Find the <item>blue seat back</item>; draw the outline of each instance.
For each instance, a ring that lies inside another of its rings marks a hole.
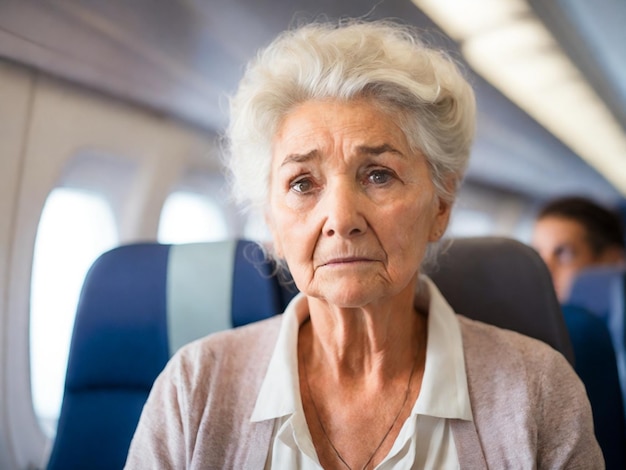
[[[604,455],[607,470],[626,468],[626,423],[623,418],[624,410],[615,354],[608,329],[602,319],[582,308],[566,304],[562,309],[574,350],[575,358],[575,369],[585,385],[592,409],[596,436]]]
[[[564,304],[577,306],[586,309],[604,321],[608,328],[615,351],[620,382],[622,392],[623,402],[626,403],[626,325],[625,321],[626,311],[626,267],[598,267],[585,270],[579,273],[574,282],[568,298],[564,300]]]
[[[122,468],[133,433],[153,382],[174,352],[182,345],[213,332],[269,317],[283,310],[284,294],[273,275],[274,265],[266,262],[257,244],[245,241],[220,242],[170,246],[151,243],[122,246],[104,254],[94,263],[85,280],[78,307],[70,350],[64,395],[57,432],[47,469],[71,469],[109,470]]]

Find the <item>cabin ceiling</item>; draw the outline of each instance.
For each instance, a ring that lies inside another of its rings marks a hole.
[[[134,0],[60,0],[53,2],[27,2],[20,0],[0,0],[0,56],[105,93],[149,107],[155,111],[181,119],[209,132],[219,134],[227,124],[227,96],[234,91],[246,62],[260,46],[267,44],[277,33],[298,22],[324,17],[333,18],[341,17],[396,18],[429,30],[430,39],[460,56],[456,44],[445,36],[410,0],[382,0],[378,2],[357,0]],[[585,162],[478,75],[469,70],[470,79],[476,90],[479,109],[477,138],[467,177],[469,181],[517,192],[542,200],[564,193],[584,193],[610,204],[622,198],[617,190]],[[626,33],[626,2],[611,0],[529,0],[530,4],[610,108],[622,127],[626,129]]]

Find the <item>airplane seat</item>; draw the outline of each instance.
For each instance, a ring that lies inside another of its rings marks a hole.
[[[562,310],[569,331],[575,354],[575,370],[585,385],[593,412],[594,425],[596,436],[604,455],[607,469],[626,469],[626,423],[623,418],[624,414],[624,407],[620,385],[615,354],[609,331],[604,321],[584,308],[571,305],[563,305]]]
[[[435,265],[425,270],[455,311],[467,317],[527,335],[541,340],[563,354],[570,363],[574,364],[574,355],[567,330],[548,270],[538,254],[531,248],[515,240],[501,237],[475,237],[443,240]]]
[[[471,318],[525,334],[542,340],[561,352],[574,366],[586,388],[593,412],[596,436],[605,456],[607,469],[626,469],[626,431],[623,417],[623,407],[614,355],[607,328],[590,313],[575,307],[567,307],[562,311],[556,296],[548,269],[535,250],[514,240],[494,237],[454,239],[438,258],[438,266],[431,270],[430,276],[456,312]]]
[[[626,405],[626,323],[625,319],[626,313],[626,267],[620,266],[601,266],[583,270],[578,274],[573,283],[570,293],[563,303],[567,305],[574,305],[586,309],[604,321],[608,328],[615,352],[622,393],[623,401]]]
[[[283,310],[283,294],[272,274],[275,267],[266,261],[258,246],[252,242],[231,240],[223,242],[176,245],[149,243],[122,246],[103,254],[92,266],[85,280],[78,307],[70,349],[64,394],[57,432],[48,464],[48,470],[71,469],[109,470],[122,469],[135,428],[153,382],[171,356],[180,346],[210,333],[269,317]]]

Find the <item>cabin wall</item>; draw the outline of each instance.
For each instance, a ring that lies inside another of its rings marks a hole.
[[[93,170],[93,180],[107,187],[117,221],[120,243],[155,239],[163,202],[180,176],[190,165],[209,170],[219,169],[212,138],[161,115],[132,106],[8,62],[0,62],[0,212],[0,320],[3,326],[0,341],[2,366],[0,380],[0,469],[40,468],[45,464],[50,444],[38,425],[32,406],[29,367],[29,311],[31,272],[36,234],[42,210],[51,190],[63,184],[76,159],[87,158],[94,154],[112,156],[94,160],[108,164]],[[105,173],[120,162],[135,170],[130,178],[109,178],[106,183]]]
[[[18,202],[23,170],[23,162],[27,144],[27,135],[31,118],[33,97],[35,84],[35,74],[23,68],[10,63],[0,62],[0,264],[0,317],[3,327],[0,331],[0,358],[2,362],[0,380],[0,468],[24,468],[31,462],[28,457],[22,459],[15,447],[27,445],[33,440],[20,441],[15,424],[23,422],[11,414],[11,404],[18,400],[20,393],[29,393],[28,383],[14,383],[16,369],[24,363],[14,364],[12,360],[16,354],[9,349],[16,346],[11,338],[15,333],[11,326],[10,307],[13,295],[11,288],[16,284],[12,267],[19,263],[12,249],[18,235],[15,229]],[[26,345],[18,345],[18,355],[23,355]],[[22,318],[21,327],[27,332],[27,318]],[[33,446],[40,449],[43,442],[41,439]],[[35,457],[38,450],[31,449]]]

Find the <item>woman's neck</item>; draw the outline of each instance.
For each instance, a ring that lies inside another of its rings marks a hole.
[[[331,305],[321,299],[308,298],[310,321],[301,326],[299,341],[299,349],[305,356],[312,371],[323,368],[325,373],[330,374],[337,380],[372,380],[376,381],[375,377],[384,382],[402,372],[406,364],[411,364],[418,350],[426,347],[427,313],[416,311],[414,304],[414,289],[408,289],[391,299],[385,299],[374,305],[368,305],[356,308],[343,308]]]

